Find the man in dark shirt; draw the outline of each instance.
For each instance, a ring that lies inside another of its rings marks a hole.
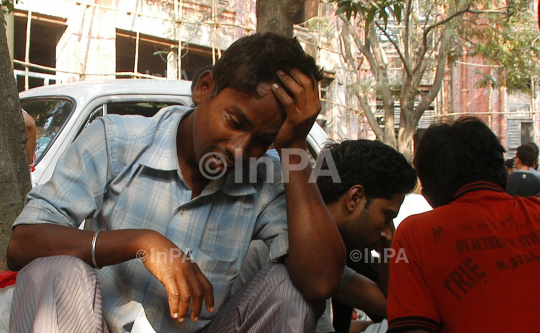
[[[509,180],[507,189],[507,193],[511,195],[516,195],[524,197],[538,195],[540,192],[540,179],[529,170],[535,161],[536,155],[534,149],[531,145],[525,144],[518,147],[515,160],[515,171],[509,175]]]

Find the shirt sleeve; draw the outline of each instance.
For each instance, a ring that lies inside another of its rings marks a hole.
[[[441,321],[436,302],[432,293],[426,283],[419,265],[418,258],[406,241],[401,236],[405,230],[398,228],[392,244],[392,248],[396,254],[390,262],[390,281],[388,297],[388,317],[389,327],[388,332],[394,333],[409,330],[425,330],[429,332],[439,332],[441,327]]]
[[[344,270],[341,276],[341,282],[340,286],[338,290],[342,289],[342,288],[350,282],[356,273],[355,271],[347,266],[345,266]]]
[[[260,215],[257,222],[255,238],[263,240],[270,249],[270,259],[275,262],[280,260],[283,256],[287,255],[289,250],[287,218],[285,198],[285,194],[281,193],[266,207]]]
[[[101,208],[109,171],[109,158],[104,121],[98,119],[85,129],[81,134],[66,150],[59,159],[51,179],[46,183],[36,187],[27,195],[25,208],[15,222],[12,227],[23,224],[35,224],[48,223],[72,227],[78,227],[84,219],[96,216]]]

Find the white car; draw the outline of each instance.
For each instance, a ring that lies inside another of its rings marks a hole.
[[[45,183],[51,177],[59,157],[62,153],[75,139],[86,126],[98,117],[109,114],[136,114],[151,117],[162,108],[171,105],[180,105],[191,106],[191,81],[157,80],[113,80],[109,81],[88,81],[35,88],[25,92],[20,93],[21,105],[35,120],[37,128],[37,137],[35,165],[35,169],[32,173],[32,186]],[[312,158],[312,163],[328,139],[326,133],[316,122],[307,138],[309,151]]]

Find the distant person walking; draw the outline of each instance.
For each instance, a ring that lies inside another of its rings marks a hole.
[[[518,147],[515,159],[515,171],[509,175],[509,180],[507,189],[507,193],[514,196],[516,195],[524,197],[539,195],[540,191],[540,178],[530,171],[536,159],[536,151],[530,144],[525,144]]]

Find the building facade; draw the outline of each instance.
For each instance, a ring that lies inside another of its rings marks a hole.
[[[20,91],[43,85],[86,80],[102,80],[131,78],[164,80],[191,79],[196,69],[214,63],[235,39],[256,32],[256,0],[28,0],[17,2],[12,25],[13,37],[14,74]],[[485,66],[480,59],[470,59],[466,56],[455,65],[448,67],[443,86],[432,108],[425,113],[419,124],[418,135],[434,121],[445,121],[466,113],[480,116],[501,139],[511,157],[520,144],[530,141],[537,142],[540,125],[537,114],[538,99],[520,95],[509,95],[503,89],[475,88],[478,71],[493,71],[496,75],[497,68]],[[306,0],[296,18],[295,35],[308,53],[312,55],[324,69],[324,78],[320,85],[323,108],[318,120],[333,140],[365,138],[374,139],[374,135],[355,97],[348,89],[350,74],[349,66],[344,60],[334,5],[320,0]],[[308,25],[300,24],[314,17],[325,18],[331,27]],[[370,99],[375,110],[377,102],[375,95]],[[399,110],[395,119],[399,122]]]

